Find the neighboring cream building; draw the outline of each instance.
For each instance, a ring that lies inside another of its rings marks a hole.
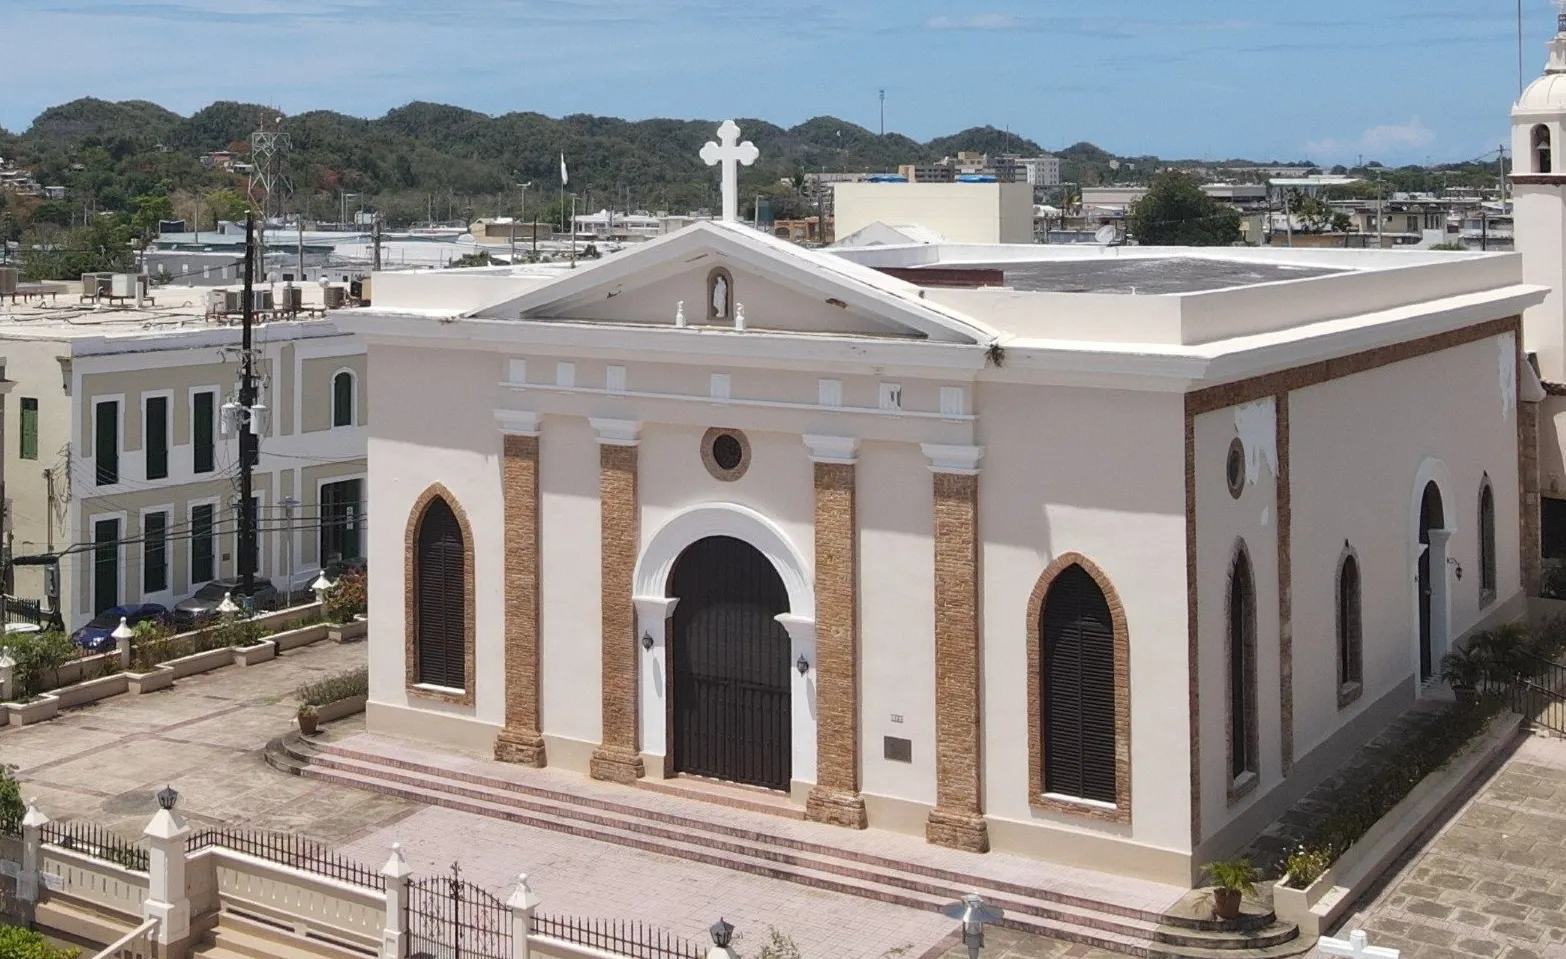
[[[1512,255],[1284,250],[1037,247],[943,243],[810,252],[732,223],[701,224],[551,280],[489,275],[377,276],[375,304],[337,321],[364,338],[369,358],[371,558],[369,729],[620,782],[689,774],[770,789],[817,821],[911,832],[965,850],[993,849],[1168,881],[1192,882],[1199,864],[1236,851],[1438,683],[1430,675],[1464,635],[1523,614],[1535,522],[1525,429],[1540,391],[1519,353],[1520,314],[1544,298]],[[940,267],[947,282],[971,266],[1004,272],[1002,288],[916,286],[875,269]],[[915,187],[875,185],[863,192],[894,197]]]
[[[1026,183],[880,183],[864,182],[835,184],[835,236],[847,237],[874,223],[914,224],[959,243],[1005,243],[1030,244],[1034,242],[1033,189]]]
[[[79,626],[102,608],[136,602],[177,603],[209,580],[236,575],[238,438],[221,434],[220,407],[236,393],[241,329],[206,317],[207,290],[164,288],[155,291],[159,307],[0,306],[0,354],[6,355],[15,390],[4,408],[4,463],[12,556],[59,555],[59,609],[68,629]],[[339,310],[328,318],[259,323],[254,332],[263,403],[271,409],[270,430],[262,437],[253,486],[261,529],[259,572],[281,588],[307,586],[322,566],[323,553],[349,559],[364,556],[364,461],[368,388],[363,345],[332,323]],[[13,596],[47,600],[46,566],[22,566],[14,570]]]

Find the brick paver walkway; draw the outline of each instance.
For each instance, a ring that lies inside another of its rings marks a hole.
[[[525,872],[541,901],[541,914],[643,921],[703,945],[710,943],[706,930],[721,917],[737,927],[735,946],[742,954],[753,955],[767,942],[769,927],[791,937],[805,959],[917,959],[952,931],[955,923],[938,915],[743,873],[553,831],[537,829],[434,806],[347,845],[345,853],[376,866],[385,860],[392,842],[400,842],[416,875],[446,872],[455,858],[467,878],[503,897],[509,895],[518,873]]]
[[[1528,738],[1515,751],[1451,819],[1402,858],[1373,900],[1340,924],[1339,937],[1356,928],[1365,929],[1372,944],[1400,949],[1405,959],[1526,959],[1566,957],[1566,740]]]
[[[25,796],[38,798],[41,810],[53,819],[87,819],[137,838],[156,808],[154,793],[169,783],[180,793],[179,809],[193,825],[233,825],[298,832],[329,842],[341,841],[403,817],[418,807],[404,800],[283,775],[264,765],[261,747],[290,727],[296,704],[292,694],[300,684],[363,665],[366,645],[321,643],[291,651],[270,662],[250,667],[229,667],[178,681],[172,689],[141,696],[122,695],[63,712],[58,719],[25,727],[0,727],[0,762],[18,766]]]

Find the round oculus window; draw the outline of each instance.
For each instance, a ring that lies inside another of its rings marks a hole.
[[[1245,449],[1242,440],[1237,437],[1232,440],[1226,458],[1226,480],[1229,491],[1234,498],[1239,498],[1243,492],[1246,480]]]
[[[714,477],[722,481],[733,481],[742,477],[748,468],[750,460],[750,449],[748,441],[743,433],[736,430],[714,428],[707,431],[703,438],[702,455],[705,466]]]

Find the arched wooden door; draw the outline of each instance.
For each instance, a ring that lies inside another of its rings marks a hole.
[[[1431,531],[1444,528],[1444,512],[1439,487],[1432,481],[1426,485],[1422,495],[1419,540],[1421,548],[1418,564],[1419,637],[1420,681],[1429,680],[1434,674],[1432,607],[1433,591],[1433,574],[1429,548]]]
[[[791,788],[790,636],[774,617],[789,610],[786,587],[767,558],[747,542],[717,535],[697,541],[681,554],[670,577],[669,596],[679,599],[674,609],[670,647],[673,694],[671,698],[671,758],[675,771],[781,790]]]

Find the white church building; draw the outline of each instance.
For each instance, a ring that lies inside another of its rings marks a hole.
[[[370,729],[626,784],[688,776],[766,792],[821,822],[922,834],[935,844],[1026,855],[1183,884],[1201,863],[1236,850],[1420,697],[1444,694],[1433,677],[1443,653],[1472,631],[1522,615],[1537,561],[1537,455],[1530,423],[1544,392],[1521,354],[1522,314],[1546,300],[1517,255],[1348,251],[916,245],[817,253],[735,224],[703,223],[552,278],[469,271],[376,275],[374,305],[339,321],[365,337],[369,363]]]

